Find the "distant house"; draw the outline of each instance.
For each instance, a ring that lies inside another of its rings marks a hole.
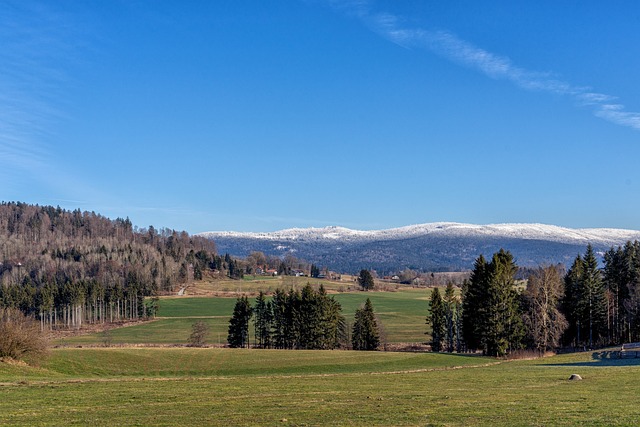
[[[302,277],[306,276],[305,272],[301,270],[292,270],[291,274],[296,276],[297,277]]]
[[[399,281],[400,280],[399,276],[395,275],[391,277],[391,280],[395,281]]]
[[[255,272],[256,275],[261,275],[265,273],[264,269],[260,267],[256,267]]]
[[[279,275],[278,274],[278,271],[274,269],[267,269],[265,273],[268,275],[275,276]]]

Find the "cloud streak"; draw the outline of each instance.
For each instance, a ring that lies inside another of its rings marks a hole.
[[[493,79],[509,81],[516,86],[525,90],[544,92],[569,97],[582,107],[590,107],[595,116],[618,125],[640,130],[640,113],[628,111],[624,105],[616,102],[617,96],[594,92],[591,88],[578,86],[556,78],[550,74],[533,71],[517,66],[508,57],[499,55],[478,47],[448,31],[437,31],[420,28],[411,28],[403,24],[403,18],[396,14],[373,12],[370,0],[329,0],[331,6],[361,20],[373,31],[392,42],[405,48],[427,50],[460,65],[473,69]]]
[[[62,100],[61,91],[65,78],[60,68],[52,64],[68,61],[69,46],[65,41],[68,37],[64,18],[42,4],[29,2],[7,2],[0,5],[0,39],[3,47],[0,51],[0,165],[5,174],[15,178],[15,172],[26,172],[33,176],[41,175],[49,156],[49,148],[46,143],[54,124],[60,119],[61,113],[55,106]]]

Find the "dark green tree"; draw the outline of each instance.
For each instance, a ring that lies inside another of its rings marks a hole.
[[[235,348],[249,347],[249,322],[252,316],[253,312],[251,305],[245,295],[237,299],[234,309],[232,317],[229,322],[228,335],[227,341],[230,347]]]
[[[452,283],[449,282],[445,290],[443,301],[445,313],[446,337],[446,350],[449,352],[456,350],[457,334],[458,300],[455,295],[455,291]]]
[[[524,331],[519,295],[515,289],[515,275],[518,269],[510,252],[501,249],[498,253],[494,254],[489,265],[489,286],[487,294],[487,307],[483,321],[485,328],[482,334],[482,340],[485,354],[493,356],[503,356],[516,349],[521,348]]]
[[[320,269],[314,264],[312,264],[310,270],[310,274],[312,278],[317,278],[320,274]]]
[[[365,269],[362,269],[359,274],[358,280],[358,284],[362,287],[362,289],[366,291],[370,290],[374,288],[374,280],[372,275],[370,271]]]
[[[461,319],[462,339],[467,349],[472,351],[476,351],[482,347],[481,339],[484,328],[483,322],[486,320],[485,312],[489,280],[489,266],[482,254],[475,261],[473,270],[469,281],[465,280],[462,287],[462,314]]]
[[[283,289],[276,289],[271,302],[272,304],[272,313],[273,317],[272,326],[272,340],[274,348],[283,349],[287,348],[288,341],[287,341],[289,325],[287,303],[287,296]]]
[[[588,324],[588,342],[589,348],[593,348],[595,343],[604,344],[606,340],[607,316],[607,311],[605,290],[598,264],[595,254],[591,245],[588,245],[586,253],[584,257],[583,285],[583,298],[579,302],[584,318],[584,323]]]
[[[444,342],[446,335],[446,313],[445,306],[438,287],[435,287],[431,293],[429,315],[427,318],[427,324],[431,325],[431,336],[432,338],[430,343],[432,351],[437,352],[442,351]]]
[[[378,326],[375,318],[375,314],[370,299],[368,298],[362,308],[356,310],[352,334],[352,348],[355,350],[361,350],[372,351],[377,349],[380,344]]]
[[[502,250],[494,254],[490,263],[481,256],[477,259],[469,282],[465,283],[463,290],[462,324],[464,341],[469,349],[482,349],[484,354],[495,356],[502,356],[513,350],[521,347],[524,334],[520,304],[520,297],[514,287],[517,268],[510,252]]]
[[[266,300],[266,296],[261,290],[256,300],[254,311],[255,317],[254,316],[255,337],[258,347],[263,348],[271,348],[271,332],[273,324],[273,311],[271,302]]]

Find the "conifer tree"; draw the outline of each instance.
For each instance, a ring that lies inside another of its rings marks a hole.
[[[361,286],[363,290],[367,291],[374,288],[374,280],[372,275],[370,271],[365,269],[362,269],[359,274],[358,281],[359,285]]]
[[[271,348],[271,332],[273,321],[273,314],[271,302],[266,300],[265,293],[261,290],[256,300],[254,311],[255,315],[254,319],[255,337],[258,347],[263,348]]]
[[[481,348],[486,355],[501,356],[521,346],[524,332],[518,294],[514,287],[517,268],[510,252],[501,249],[498,253],[494,254],[489,264],[482,255],[477,259],[469,282],[465,283],[463,290],[462,324],[464,341],[470,350]]]
[[[481,348],[481,338],[485,320],[485,303],[487,296],[489,273],[488,274],[489,267],[487,262],[482,254],[474,261],[474,268],[471,274],[470,280],[464,282],[462,289],[462,314],[461,318],[462,334],[462,338],[467,349],[473,351]]]
[[[249,322],[253,312],[250,304],[246,296],[242,296],[237,299],[232,317],[229,323],[228,336],[227,340],[230,347],[235,348],[249,347]]]
[[[453,352],[456,348],[457,323],[456,319],[458,315],[457,310],[458,301],[455,295],[455,291],[452,283],[449,282],[445,290],[445,294],[443,300],[445,311],[446,339],[446,348],[448,352]]]
[[[445,306],[440,293],[439,288],[435,287],[431,292],[429,316],[426,323],[431,325],[431,347],[432,351],[438,352],[442,351],[443,345],[446,335],[446,313]]]
[[[581,306],[581,310],[585,315],[585,323],[588,323],[588,344],[591,349],[597,341],[602,342],[606,337],[606,316],[607,316],[605,291],[595,254],[591,245],[588,245],[584,260],[583,285],[584,291],[582,300],[580,302]]]
[[[370,300],[368,297],[364,305],[364,306],[356,311],[352,334],[352,348],[355,350],[363,350],[372,351],[377,349],[380,343],[379,338],[379,332],[373,308]]]

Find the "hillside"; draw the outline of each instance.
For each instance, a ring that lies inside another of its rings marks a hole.
[[[461,270],[470,269],[476,257],[481,254],[491,254],[502,248],[511,250],[520,266],[533,266],[546,263],[570,263],[590,242],[596,251],[603,251],[631,240],[640,239],[640,231],[616,229],[573,229],[541,224],[508,224],[478,225],[455,223],[431,223],[384,230],[361,231],[338,227],[291,229],[268,233],[209,232],[199,234],[214,240],[219,251],[243,258],[253,251],[260,251],[272,256],[291,254],[301,259],[339,271],[355,272],[361,268],[370,268],[385,272],[397,271],[406,268],[429,271]]]
[[[79,327],[83,324],[144,317],[147,310],[143,303],[145,297],[172,290],[193,278],[197,272],[222,264],[222,259],[215,254],[215,244],[210,240],[169,229],[138,229],[127,219],[109,219],[93,212],[69,211],[58,207],[33,205],[22,203],[1,203],[0,208],[0,307],[16,307],[28,314],[34,314],[50,327]]]

